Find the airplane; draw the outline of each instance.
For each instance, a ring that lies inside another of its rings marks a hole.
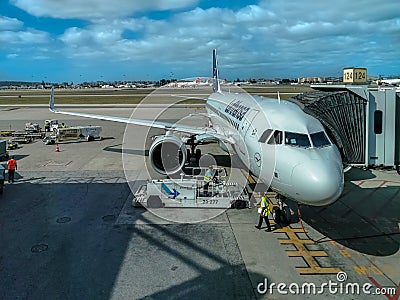
[[[331,204],[339,198],[343,190],[344,182],[344,174],[341,156],[336,146],[330,139],[321,123],[315,118],[307,114],[294,102],[280,100],[279,94],[277,99],[268,98],[241,93],[222,92],[219,80],[216,49],[213,49],[213,76],[212,80],[213,92],[206,100],[206,109],[210,122],[209,126],[199,127],[147,120],[134,119],[74,112],[60,111],[54,107],[54,89],[51,93],[49,108],[52,112],[57,113],[164,129],[166,133],[155,138],[149,149],[149,160],[154,170],[163,175],[174,174],[181,171],[188,159],[201,156],[200,149],[195,149],[205,139],[213,139],[218,142],[221,148],[228,152],[233,149],[239,158],[249,169],[260,180],[280,195],[300,203],[315,206],[322,206]],[[176,133],[189,135],[186,140],[178,137]]]
[[[400,83],[400,78],[396,78],[398,79],[380,79],[375,82],[379,85],[399,85]]]
[[[204,80],[200,77],[198,77],[193,80],[183,80],[172,82],[167,85],[169,87],[175,87],[182,88],[189,87],[208,86],[210,85],[210,79],[206,80],[208,81],[202,81]]]

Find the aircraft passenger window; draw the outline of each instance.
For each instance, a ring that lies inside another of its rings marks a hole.
[[[265,130],[259,139],[258,142],[263,143],[265,143],[268,138],[271,134],[273,130],[272,129],[269,129]]]
[[[285,132],[285,144],[293,146],[304,147],[311,147],[311,145],[307,134],[303,134],[290,132]]]
[[[310,135],[311,139],[314,147],[322,147],[330,145],[330,143],[324,131],[323,131],[311,134]]]
[[[268,141],[268,144],[272,144],[270,145],[277,144],[281,144],[282,142],[282,131],[276,130],[273,134]]]

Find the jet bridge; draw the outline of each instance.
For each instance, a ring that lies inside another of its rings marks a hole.
[[[365,85],[311,85],[315,91],[297,95],[292,99],[300,105],[305,112],[319,119],[326,129],[331,138],[338,146],[344,161],[353,165],[368,167],[378,166],[385,167],[399,167],[400,163],[400,89],[392,88],[369,87]]]

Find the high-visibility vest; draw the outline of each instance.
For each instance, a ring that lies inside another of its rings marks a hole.
[[[17,164],[15,159],[10,159],[7,164],[8,166],[8,170],[16,170]]]
[[[212,177],[212,172],[209,170],[208,169],[204,176],[204,181],[207,182],[211,181]]]
[[[261,199],[261,207],[264,208],[265,208],[264,211],[263,216],[268,216],[270,213],[271,212],[269,207],[269,203],[266,196],[263,196]]]

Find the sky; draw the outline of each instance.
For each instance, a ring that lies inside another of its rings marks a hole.
[[[400,6],[398,0],[356,0],[317,1],[311,0],[246,0],[240,1],[178,0],[0,0],[0,80],[67,82],[130,80],[154,80],[203,76],[211,76],[212,49],[217,48],[220,77],[232,80],[239,78],[290,78],[314,76],[340,76],[344,67],[367,67],[369,75],[400,75]]]

